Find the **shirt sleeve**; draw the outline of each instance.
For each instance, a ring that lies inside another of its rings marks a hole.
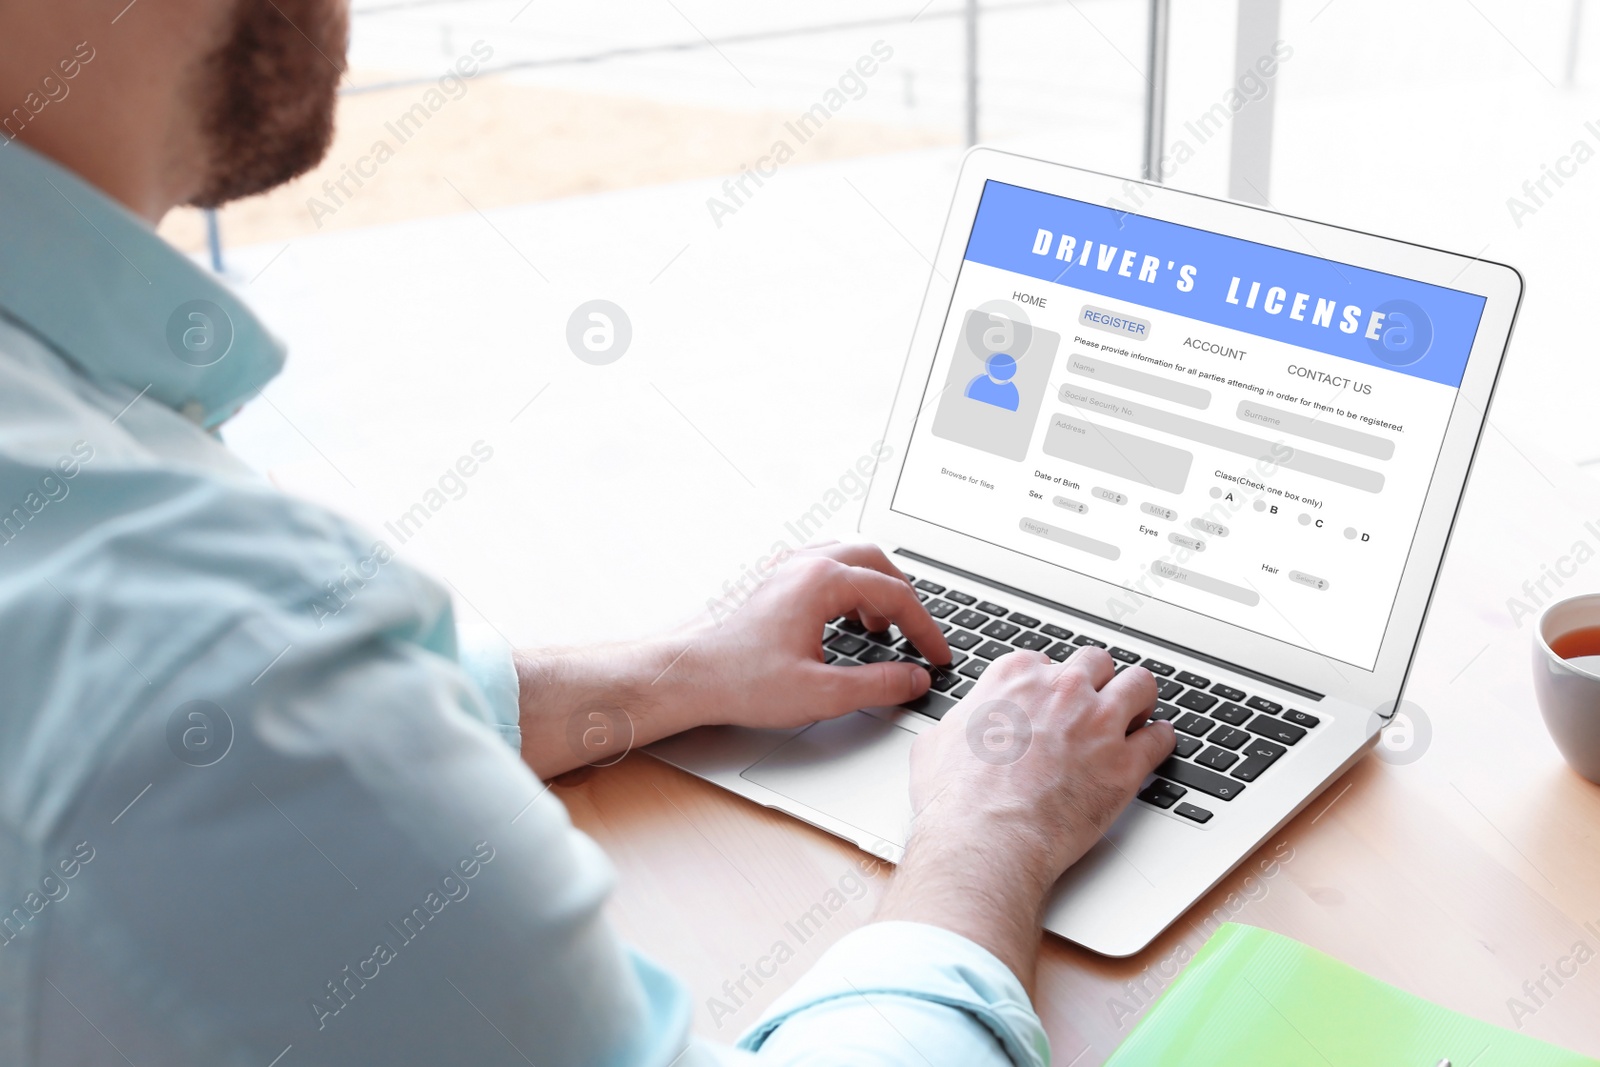
[[[911,922],[886,922],[864,926],[836,943],[732,1048],[689,1038],[690,1004],[688,992],[676,979],[637,952],[629,952],[630,964],[646,994],[656,1043],[646,1063],[668,1067],[967,1067],[1046,1067],[1049,1061],[1048,1039],[1019,982],[1002,962],[972,941],[942,928]]]
[[[520,725],[519,682],[512,659],[513,650],[505,638],[486,624],[458,617],[459,655],[462,668],[482,697],[492,725],[513,752],[520,752],[521,742]]]
[[[969,1067],[1012,1064],[1016,1067],[1044,1067],[1049,1061],[1049,1042],[1020,982],[998,958],[965,937],[934,926],[908,922],[885,922],[865,926],[836,943],[740,1040],[739,1047],[758,1052],[760,1061],[797,1065],[839,1063],[874,1065],[926,1064],[930,1067]]]
[[[515,680],[507,650],[460,653],[448,595],[381,544],[320,511],[260,489],[118,460],[107,451],[79,476],[53,534],[17,540],[30,576],[0,596],[0,621],[34,716],[26,740],[5,750],[16,825],[28,828],[27,867],[3,872],[20,893],[62,857],[78,857],[75,877],[0,954],[0,989],[23,994],[32,1063],[290,1064],[305,1067],[374,1063],[484,1067],[691,1067],[695,1064],[1035,1066],[1044,1062],[1044,1039],[1020,989],[995,959],[955,934],[912,924],[881,924],[845,937],[735,1050],[692,1037],[692,1001],[683,984],[623,944],[604,914],[615,873],[596,843],[573,827],[563,806],[504,743],[515,736]]]

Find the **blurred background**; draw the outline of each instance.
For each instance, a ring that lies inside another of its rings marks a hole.
[[[534,536],[542,554],[517,576],[551,583],[552,597],[583,598],[588,578],[549,564],[579,553],[616,555],[625,577],[650,582],[663,555],[687,559],[676,614],[732,578],[870,447],[889,407],[963,150],[970,141],[1221,197],[1514,264],[1528,289],[1488,430],[1528,459],[1528,478],[1546,478],[1544,454],[1600,472],[1600,369],[1588,328],[1600,218],[1600,9],[1584,0],[857,0],[794,5],[734,0],[357,0],[336,143],[322,167],[286,187],[220,212],[213,250],[200,212],[175,212],[161,228],[170,240],[220,268],[291,344],[290,370],[228,427],[230,442],[281,481],[379,524],[417,498],[431,466],[444,466],[479,436],[499,443],[503,489],[444,515],[418,544],[418,557],[448,555],[465,595],[519,638],[539,637],[502,565]],[[595,297],[613,301],[631,317],[632,350],[608,368],[583,365],[564,342],[569,314]],[[727,484],[677,485],[687,449],[718,464]],[[695,546],[709,534],[692,515],[721,514],[717,565]],[[829,532],[848,536],[859,508],[852,502]],[[464,575],[461,558],[503,561]],[[640,629],[666,618],[644,610]]]
[[[802,8],[744,0],[614,0],[563,6],[542,0],[357,0],[337,144],[324,166],[289,187],[223,212],[224,240],[247,243],[463,210],[446,176],[470,174],[479,208],[737,172],[761,155],[878,40],[893,54],[796,160],[809,162],[967,144],[971,118],[984,143],[1117,174],[1140,173],[1151,65],[1152,0],[824,0]],[[1185,139],[1197,156],[1163,177],[1181,187],[1224,195],[1232,129],[1202,144],[1183,125],[1208,113],[1255,56],[1282,41],[1283,73],[1270,79],[1266,138],[1274,201],[1336,221],[1363,224],[1361,200],[1474,190],[1481,175],[1508,194],[1582,134],[1580,119],[1600,119],[1600,97],[1583,87],[1600,60],[1600,15],[1585,18],[1585,0],[1193,0],[1176,5],[1158,32],[1165,49],[1166,152]],[[305,202],[388,134],[386,128],[463,56],[480,60],[481,74],[447,99],[449,116],[397,156],[348,208],[316,220]],[[197,212],[170,219],[167,236],[197,250],[205,238]],[[1506,221],[1500,197],[1476,195],[1478,212]]]

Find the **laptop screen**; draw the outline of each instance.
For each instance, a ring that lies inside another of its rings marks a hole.
[[[1485,302],[1474,294],[990,180],[985,186],[891,506],[895,511],[1115,585],[1106,603],[1073,606],[1137,628],[1137,609],[1153,598],[1369,670],[1374,668]]]

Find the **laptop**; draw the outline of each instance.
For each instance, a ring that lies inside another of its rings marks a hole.
[[[1522,294],[1521,276],[1506,265],[980,147],[965,156],[860,523],[860,532],[892,553],[956,652],[928,695],[902,708],[872,708],[792,731],[706,727],[651,746],[659,759],[897,862],[909,835],[908,752],[917,733],[934,727],[997,657],[1020,647],[1063,661],[1085,646],[1106,648],[1121,668],[1146,666],[1160,685],[1152,716],[1173,721],[1178,745],[1094,848],[1059,880],[1044,916],[1047,930],[1114,958],[1137,953],[1368,751],[1398,704]],[[902,637],[839,618],[822,633],[823,657],[841,665],[920,656]]]

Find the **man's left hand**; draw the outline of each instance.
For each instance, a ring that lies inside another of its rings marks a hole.
[[[930,664],[948,664],[951,653],[942,633],[902,574],[876,545],[831,543],[809,546],[790,558],[726,620],[689,629],[684,660],[716,697],[709,721],[759,727],[791,727],[838,716],[863,707],[893,706],[925,694],[931,681],[924,667],[901,660],[846,666],[825,663],[822,643],[825,624],[842,616],[859,622],[869,631],[882,632],[894,624]]]
[[[694,623],[664,637],[624,646],[517,653],[524,759],[544,778],[580,765],[614,761],[631,749],[695,726],[719,724],[785,729],[843,715],[858,708],[897,705],[927,693],[931,680],[924,666],[898,659],[851,666],[825,663],[823,644],[825,625],[841,616],[861,623],[868,631],[881,632],[895,625],[931,665],[946,665],[952,657],[944,636],[905,578],[880,549],[872,545],[831,543],[809,546],[788,559],[727,618]]]

